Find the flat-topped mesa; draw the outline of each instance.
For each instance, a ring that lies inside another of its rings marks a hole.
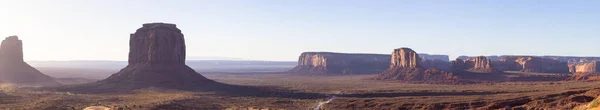
[[[569,66],[567,62],[562,62],[555,60],[542,58],[538,57],[528,56],[502,56],[498,61],[494,61],[492,62],[495,68],[502,71],[518,71],[527,72],[548,73],[569,73],[570,71]]]
[[[391,63],[390,68],[398,67],[399,68],[419,68],[422,66],[420,65],[421,59],[415,51],[409,48],[398,48],[400,49],[395,49],[393,53],[392,52]]]
[[[574,71],[577,73],[592,73],[596,74],[600,73],[600,61],[595,61],[591,62],[582,64],[579,64],[575,65],[575,67]]]
[[[480,56],[476,57],[472,57],[465,60],[457,59],[456,60],[452,62],[452,67],[455,69],[460,70],[464,70],[474,72],[486,73],[495,72],[499,72],[498,70],[494,69],[491,63],[491,60],[490,60],[483,56]]]
[[[22,41],[16,36],[9,36],[3,40],[1,45],[0,46],[0,61],[5,62],[24,62],[23,57],[23,52]]]
[[[305,52],[300,55],[298,61],[298,65],[294,68],[287,72],[293,73],[310,74],[372,74],[381,72],[385,70],[389,65],[389,55],[377,54],[354,54],[344,53],[322,52]]]
[[[392,53],[390,67],[385,71],[377,75],[374,79],[381,80],[391,80],[412,81],[416,82],[439,83],[443,83],[454,82],[458,81],[458,77],[452,73],[443,71],[439,69],[431,68],[426,68],[420,65],[423,62],[428,62],[426,61],[422,61],[419,56],[416,52],[409,48],[401,48],[395,49]]]
[[[189,90],[201,88],[209,84],[214,84],[215,82],[204,77],[186,65],[185,62],[186,51],[184,37],[180,30],[174,24],[160,23],[147,23],[149,24],[144,24],[142,28],[138,29],[135,33],[130,35],[130,42],[129,65],[124,68],[119,72],[112,75],[108,78],[97,83],[98,84],[106,89],[115,88],[120,88],[131,89],[153,87],[173,89],[180,89]]]
[[[156,64],[177,64],[181,65],[185,64],[186,48],[183,34],[181,32],[176,26],[175,24],[161,23],[147,23],[149,24],[144,24],[142,28],[137,29],[137,31],[130,35],[130,43],[129,64],[137,64],[141,63]]]
[[[3,82],[22,85],[35,86],[57,86],[62,84],[57,82],[51,77],[42,73],[25,62],[23,60],[23,50],[22,41],[16,36],[10,36],[4,39],[0,45],[0,81]]]

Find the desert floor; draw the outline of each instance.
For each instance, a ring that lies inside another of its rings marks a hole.
[[[136,90],[132,93],[101,93],[87,94],[68,92],[59,92],[25,87],[21,87],[5,84],[0,92],[0,108],[14,110],[26,109],[31,110],[66,110],[73,109],[80,110],[90,106],[105,106],[117,109],[171,109],[221,109],[242,110],[252,108],[260,108],[298,110],[308,110],[315,109],[320,102],[325,102],[332,96],[336,96],[332,101],[323,105],[323,109],[337,109],[341,110],[352,109],[437,109],[444,108],[467,109],[471,108],[490,109],[498,109],[506,107],[543,108],[571,108],[592,101],[600,92],[595,88],[600,87],[600,81],[570,81],[536,82],[507,82],[456,85],[434,84],[413,84],[390,81],[384,81],[370,80],[374,75],[315,76],[303,76],[273,73],[201,73],[206,77],[226,84],[261,87],[279,88],[276,90],[288,90],[285,94],[274,92],[263,95],[229,95],[209,91],[199,92],[157,89],[148,89]],[[288,95],[290,94],[303,94],[301,95]],[[234,91],[242,93],[246,91]]]

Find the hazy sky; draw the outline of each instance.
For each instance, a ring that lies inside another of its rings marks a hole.
[[[600,1],[594,0],[471,0],[465,1],[455,0],[410,0],[250,0],[38,0],[0,0],[0,37],[19,35],[24,42],[25,60],[127,60],[129,34],[141,27],[143,23],[154,22],[176,23],[183,32],[186,38],[188,57],[197,56],[213,56],[239,58],[255,60],[295,61],[302,51],[326,51],[356,53],[391,53],[394,48],[409,47],[420,53],[449,54],[453,58],[459,55],[503,55],[508,54],[531,55],[553,55],[600,56]]]

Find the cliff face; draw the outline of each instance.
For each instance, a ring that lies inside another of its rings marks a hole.
[[[140,88],[153,87],[175,89],[190,89],[199,88],[209,83],[213,83],[213,81],[206,78],[196,72],[185,64],[185,47],[184,36],[175,24],[157,23],[150,23],[148,24],[144,24],[142,28],[138,29],[135,33],[130,35],[130,42],[129,65],[124,68],[119,72],[112,75],[107,79],[100,81],[100,84],[111,87],[128,88]]]
[[[293,73],[310,74],[363,74],[378,73],[384,71],[390,64],[390,55],[374,54],[349,54],[343,53],[321,52],[305,52],[300,55],[297,66],[289,71]]]
[[[597,64],[600,63],[600,61],[593,61],[595,62],[591,62],[582,64],[575,65],[575,72],[580,73],[600,73],[600,70],[597,69],[600,69],[600,65]]]
[[[0,46],[0,81],[8,83],[27,85],[36,86],[56,86],[61,85],[51,77],[42,73],[25,62],[23,60],[23,54],[22,41],[16,36],[11,36],[3,40]]]
[[[429,82],[440,83],[447,82],[456,82],[459,78],[452,73],[433,68],[425,68],[421,65],[422,61],[416,52],[409,48],[400,48],[394,50],[392,54],[391,64],[389,68],[385,71],[377,75],[375,79],[382,80],[399,80],[406,81]]]
[[[500,59],[501,60],[495,61],[494,60],[493,65],[498,69],[504,71],[516,71],[529,72],[550,73],[569,73],[569,67],[567,63],[549,59],[539,58],[541,57],[523,56],[505,56]]]
[[[485,57],[484,56],[480,56],[478,57],[472,57],[465,60],[458,59],[452,62],[452,67],[455,69],[460,70],[464,70],[474,72],[488,73],[493,72],[500,72],[494,68],[493,67],[491,63],[491,60],[489,60]]]

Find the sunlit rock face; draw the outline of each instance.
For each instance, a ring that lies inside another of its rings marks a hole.
[[[465,60],[460,59],[456,59],[456,60],[452,62],[453,69],[470,71],[472,72],[487,73],[491,73],[500,72],[494,68],[493,67],[490,60],[483,56],[478,56],[480,57],[472,57]]]
[[[389,63],[390,56],[381,54],[354,54],[344,53],[322,52],[305,52],[300,55],[298,61],[298,65],[294,68],[287,72],[302,74],[373,74],[381,72],[385,70],[389,66],[390,62]]]
[[[36,86],[56,86],[61,85],[51,77],[42,73],[28,64],[23,60],[23,50],[22,41],[16,36],[11,36],[6,38],[5,38],[0,46],[0,81],[7,83],[19,84],[23,85]]]
[[[598,70],[600,66],[600,65],[597,64],[600,63],[600,61],[593,61],[595,62],[591,62],[582,64],[575,65],[575,70],[573,70],[577,73],[600,73],[600,70]]]
[[[199,88],[208,83],[213,83],[214,81],[210,80],[199,74],[185,64],[185,59],[186,51],[184,37],[180,30],[176,26],[175,24],[159,23],[149,23],[142,26],[144,27],[138,29],[135,33],[130,35],[130,42],[129,65],[124,68],[120,71],[101,81],[102,84],[109,84],[121,86],[125,88],[137,88],[154,87],[174,89],[190,89]]]
[[[518,71],[527,72],[548,73],[570,73],[569,66],[567,62],[562,62],[555,60],[542,58],[538,57],[528,56],[503,56],[500,60],[496,61],[493,61],[493,64],[496,69],[503,71]]]
[[[450,82],[454,82],[458,80],[458,77],[453,74],[454,73],[444,71],[434,68],[426,68],[421,65],[422,61],[418,54],[413,50],[409,48],[399,48],[392,51],[391,62],[389,68],[385,71],[377,75],[375,79],[380,80],[396,80],[407,81],[424,82],[437,83]]]

